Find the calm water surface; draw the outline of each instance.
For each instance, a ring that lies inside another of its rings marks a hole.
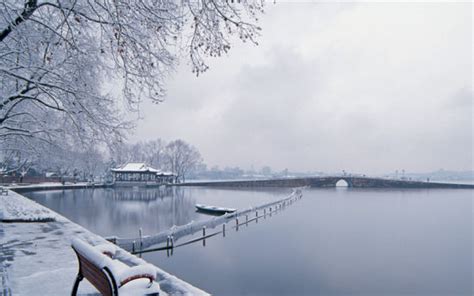
[[[218,295],[472,295],[473,268],[473,190],[365,190],[341,188],[305,190],[303,199],[278,214],[240,228],[226,233],[226,237],[219,236],[206,240],[206,247],[198,243],[175,249],[171,257],[164,252],[144,254],[144,259],[211,293]],[[146,233],[155,233],[179,225],[210,217],[195,212],[194,203],[202,203],[241,208],[262,204],[286,196],[290,190],[251,191],[196,188],[181,188],[169,191],[150,189],[103,189],[37,192],[24,194],[100,235],[137,236],[139,226]]]

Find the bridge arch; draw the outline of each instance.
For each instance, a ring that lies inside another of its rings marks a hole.
[[[353,185],[350,179],[346,178],[336,178],[335,180],[334,187],[340,187],[345,188],[343,187],[349,188],[347,187],[352,187]]]

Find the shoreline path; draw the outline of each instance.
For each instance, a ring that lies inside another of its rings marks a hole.
[[[55,212],[19,194],[9,190],[7,195],[0,195],[0,248],[0,295],[70,295],[78,269],[78,260],[71,247],[71,240],[76,237],[86,241],[93,245],[101,243],[109,243],[104,238],[95,234]],[[155,266],[157,274],[157,280],[162,291],[161,295],[207,295],[209,294],[185,282]],[[145,263],[145,261],[120,248],[116,258],[131,266]],[[77,295],[93,295],[97,293],[93,286],[86,281],[82,281]]]

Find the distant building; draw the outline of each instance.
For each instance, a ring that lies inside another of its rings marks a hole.
[[[157,179],[158,183],[177,183],[177,175],[171,172],[170,172],[161,171],[157,173]]]
[[[129,185],[133,186],[138,185],[149,185],[151,186],[156,185],[167,184],[171,184],[176,182],[176,174],[169,172],[164,172],[160,170],[151,167],[144,163],[128,163],[118,168],[111,169],[113,176],[114,184],[119,185]]]
[[[46,178],[55,178],[60,176],[55,172],[46,172],[45,175]]]

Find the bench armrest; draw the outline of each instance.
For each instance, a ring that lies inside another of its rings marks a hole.
[[[156,278],[156,272],[155,267],[149,264],[143,264],[145,265],[140,265],[131,267],[127,269],[120,273],[118,277],[119,287],[121,287],[130,282],[137,279],[149,279],[150,283],[151,284]]]
[[[102,254],[106,255],[111,258],[114,259],[116,255],[117,251],[117,247],[111,243],[107,242],[109,243],[105,243],[94,246],[94,248],[101,252]]]

